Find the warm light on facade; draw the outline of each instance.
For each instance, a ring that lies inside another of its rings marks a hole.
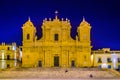
[[[118,60],[117,61],[118,57],[118,54],[114,54],[116,53],[112,54],[111,53],[112,58],[113,68],[116,69],[117,68],[117,64]]]
[[[93,63],[95,63],[93,65],[97,67],[98,66],[102,68],[102,67],[106,65],[107,68],[112,69],[120,69],[120,61],[119,63],[120,55],[120,50],[110,50],[110,48],[105,48],[97,50],[92,50],[92,54],[94,54],[93,58],[94,57]]]
[[[105,63],[103,63],[101,66],[101,68],[105,68],[103,69],[108,68],[108,65]]]
[[[82,22],[80,24],[77,29],[78,36],[77,34],[76,36],[76,40],[73,39],[70,34],[71,32],[71,25],[69,19],[64,20],[63,18],[61,19],[60,20],[56,14],[54,19],[47,19],[46,17],[44,21],[43,19],[42,30],[42,38],[38,40],[37,41],[36,29],[31,20],[30,19],[29,17],[28,21],[23,25],[22,29],[23,35],[22,58],[22,66],[25,67],[91,67],[91,48],[92,48],[91,44],[90,35],[91,27],[89,23],[83,18]],[[29,40],[27,37],[29,33]]]
[[[0,46],[0,68],[4,69],[14,67],[16,67],[17,63],[17,57],[19,53],[18,52],[16,49],[17,45],[16,47],[16,43],[8,44],[2,43]]]

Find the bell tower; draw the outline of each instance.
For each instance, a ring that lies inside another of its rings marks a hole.
[[[78,41],[80,45],[78,46],[81,46],[81,52],[79,53],[81,64],[83,67],[90,67],[91,65],[91,60],[90,56],[91,54],[91,50],[92,46],[91,45],[90,34],[91,28],[90,24],[86,21],[84,17],[83,18],[83,19],[79,26],[77,30],[78,34]]]
[[[90,42],[90,34],[91,28],[90,24],[86,21],[85,20],[84,16],[83,19],[79,26],[77,30],[78,34],[78,38],[80,42]]]
[[[25,24],[24,23],[22,28],[23,36],[22,40],[23,46],[27,43],[35,42],[34,41],[35,39],[36,29],[30,19],[30,17],[27,22]]]

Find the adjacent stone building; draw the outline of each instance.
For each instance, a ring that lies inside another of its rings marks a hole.
[[[119,69],[120,71],[120,50],[110,50],[110,48],[104,48],[102,49],[96,50],[92,50],[92,56],[91,54],[92,59],[91,57],[92,61],[91,59],[92,63],[92,64],[94,67],[107,68],[112,69],[110,68],[115,69]]]
[[[0,46],[0,69],[11,68],[12,67],[16,67],[17,65],[17,59],[19,56],[19,54],[17,52],[17,48],[16,43],[8,44],[2,43]]]

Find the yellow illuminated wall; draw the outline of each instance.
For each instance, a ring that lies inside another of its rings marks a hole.
[[[16,67],[17,65],[17,61],[18,57],[16,57],[20,54],[17,53],[17,48],[16,43],[8,44],[3,43],[1,44],[0,45],[0,69],[11,68],[12,67]]]
[[[80,24],[77,29],[78,36],[77,34],[76,36],[76,40],[72,39],[70,35],[71,33],[71,25],[69,20],[67,19],[64,20],[62,17],[61,21],[56,14],[55,19],[49,19],[49,21],[46,17],[45,20],[44,19],[41,28],[42,26],[42,37],[41,39],[37,39],[36,33],[36,29],[32,22],[31,21],[29,17],[29,20],[24,24],[23,25],[22,30],[23,34],[22,47],[22,67],[91,67],[91,44],[90,35],[91,27],[89,23],[83,18],[82,22]]]

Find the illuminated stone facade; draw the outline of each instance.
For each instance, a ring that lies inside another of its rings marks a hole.
[[[110,50],[110,48],[105,48],[97,50],[93,50],[91,51],[92,46],[91,45],[90,35],[91,27],[89,23],[83,18],[82,22],[80,24],[77,28],[77,32],[76,39],[72,39],[71,35],[71,25],[69,20],[68,19],[64,20],[63,18],[61,19],[60,20],[56,14],[55,19],[53,19],[49,18],[49,21],[46,17],[43,21],[41,28],[42,28],[42,36],[39,40],[37,37],[36,33],[36,29],[29,17],[28,21],[23,24],[22,29],[23,35],[22,46],[18,47],[20,48],[18,50],[15,42],[10,45],[3,43],[0,46],[0,69],[8,68],[12,67],[16,67],[18,65],[19,67],[66,67],[64,68],[71,67],[98,67],[105,68],[120,69],[120,51],[118,50]],[[20,61],[22,62],[22,66],[21,65]]]
[[[107,68],[111,69],[109,68],[116,69],[120,69],[120,50],[110,50],[110,48],[105,48],[97,50],[92,50],[91,60],[92,58],[91,62],[92,60],[92,65],[95,67]]]
[[[19,54],[17,52],[17,48],[16,43],[8,44],[2,43],[0,46],[0,69],[11,68],[12,67],[16,67],[17,65],[17,60],[19,56]]]
[[[63,19],[62,17],[61,21],[56,14],[55,19],[51,20],[53,19],[46,20],[48,19],[46,17],[45,20],[44,19],[41,28],[42,26],[42,37],[41,39],[37,39],[36,33],[36,29],[34,25],[33,24],[30,19],[24,24],[23,23],[22,30],[23,34],[22,47],[22,67],[91,67],[91,44],[90,35],[91,27],[89,23],[83,18],[82,22],[80,24],[77,28],[77,31],[78,35],[76,35],[76,40],[72,39],[70,34],[71,32],[71,25],[69,20],[68,19],[64,20]]]

